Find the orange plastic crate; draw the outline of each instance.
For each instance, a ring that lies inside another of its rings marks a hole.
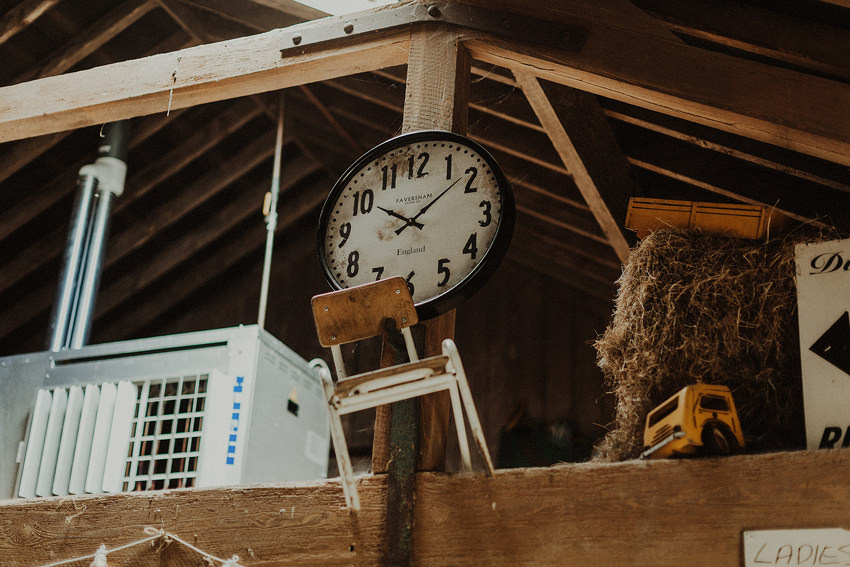
[[[789,218],[774,208],[751,205],[685,201],[644,198],[630,198],[625,227],[636,232],[641,239],[654,230],[669,229],[693,229],[708,233],[721,233],[746,238],[758,239],[777,234],[788,224]]]

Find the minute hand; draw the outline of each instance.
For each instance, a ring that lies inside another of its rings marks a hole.
[[[452,188],[455,184],[463,178],[458,178],[435,198],[422,208],[411,218],[407,220],[407,224],[403,225],[395,231],[398,236],[403,230],[409,226],[416,224],[416,220],[423,214],[435,203]],[[420,224],[420,230],[421,228],[421,223],[417,223]]]

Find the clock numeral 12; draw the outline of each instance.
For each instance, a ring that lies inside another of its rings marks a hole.
[[[408,159],[408,178],[414,178],[414,164],[417,159],[421,162],[416,172],[416,177],[419,178],[423,177],[428,174],[424,169],[429,160],[430,155],[426,152],[424,152],[415,157],[412,154]]]

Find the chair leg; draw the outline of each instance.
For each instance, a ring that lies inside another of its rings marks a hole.
[[[447,339],[442,342],[443,352],[448,356],[456,374],[458,388],[469,423],[471,431],[479,451],[485,462],[486,474],[491,477],[494,473],[494,467],[492,461],[474,403],[462,363],[456,347],[452,340]]]
[[[334,387],[329,375],[323,368],[321,372],[322,382],[328,405],[328,409],[331,437],[342,483],[343,490],[347,506],[355,512],[359,512],[360,508],[359,497],[354,479],[353,471],[339,412],[332,402]]]
[[[463,466],[466,471],[472,470],[471,460],[465,424],[463,416],[463,406],[460,399],[458,391],[457,381],[453,381],[449,389],[453,415],[457,432],[459,447]]]

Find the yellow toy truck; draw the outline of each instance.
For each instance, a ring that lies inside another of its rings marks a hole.
[[[725,386],[701,384],[687,386],[648,413],[644,433],[644,450],[640,458],[661,458],[673,456],[686,456],[704,453],[715,455],[727,455],[735,452],[745,444],[739,420],[729,388]]]

